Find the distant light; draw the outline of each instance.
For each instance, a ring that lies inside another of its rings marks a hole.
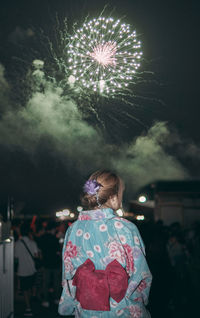
[[[56,212],[56,217],[60,217],[63,216],[63,211],[60,211]]]
[[[70,217],[73,218],[75,217],[75,214],[74,213],[70,213]]]
[[[70,214],[70,210],[68,209],[64,209],[62,212],[64,216],[69,216]]]
[[[60,238],[59,241],[60,245],[61,244],[64,242],[64,238]]]
[[[8,237],[5,241],[5,242],[10,243],[11,241],[10,237],[9,239]]]
[[[122,209],[118,209],[116,212],[119,216],[123,216],[123,212]]]
[[[66,217],[70,215],[70,210],[68,209],[64,209],[61,211],[56,212],[56,217],[62,218],[62,220],[65,216]]]
[[[138,220],[144,220],[145,219],[144,215],[137,215],[136,218]]]
[[[78,206],[77,209],[78,212],[80,212],[84,209],[83,208],[82,206]]]
[[[141,203],[145,203],[147,201],[147,197],[145,195],[141,195],[140,197],[139,195],[138,201]]]

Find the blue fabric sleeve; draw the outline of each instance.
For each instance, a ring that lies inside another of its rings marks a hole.
[[[132,247],[133,255],[134,270],[132,274],[129,279],[129,283],[126,296],[130,299],[134,301],[141,302],[145,305],[147,305],[150,288],[152,280],[152,276],[147,263],[145,255],[145,249],[143,241],[137,228],[133,223],[128,223],[127,225],[129,229],[129,235],[127,236],[127,240],[128,244]]]
[[[58,307],[58,313],[61,315],[65,316],[72,315],[74,311],[77,304],[77,302],[75,299],[75,293],[76,289],[73,285],[72,287],[72,280],[68,279],[67,280],[65,269],[64,260],[62,263],[62,286],[63,288],[61,296]],[[64,242],[63,247],[62,255],[62,259],[64,259],[64,253],[68,239],[69,235],[71,232],[71,227],[69,227],[66,233]]]

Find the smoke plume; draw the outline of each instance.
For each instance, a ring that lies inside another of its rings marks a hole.
[[[4,76],[4,67],[0,66],[0,146],[9,150],[16,149],[21,150],[29,155],[30,159],[36,162],[41,144],[44,148],[47,143],[50,150],[51,156],[63,164],[69,176],[69,180],[73,180],[73,172],[75,169],[79,173],[81,182],[89,174],[95,170],[106,167],[117,171],[125,181],[128,189],[128,200],[132,197],[134,192],[140,187],[155,180],[170,180],[187,178],[188,174],[186,170],[177,159],[166,150],[166,145],[169,149],[170,140],[175,140],[174,135],[168,128],[166,123],[162,122],[157,122],[151,127],[146,135],[140,136],[130,143],[125,143],[119,147],[119,146],[107,144],[105,140],[99,132],[93,127],[83,120],[77,106],[68,96],[64,95],[62,89],[46,79],[43,70],[43,61],[34,61],[34,69],[31,74],[34,86],[32,95],[25,106],[18,106],[14,105],[10,102],[10,88]],[[200,153],[196,146],[191,144],[189,152]]]

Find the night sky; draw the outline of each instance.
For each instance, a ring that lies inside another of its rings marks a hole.
[[[175,1],[143,0],[103,1],[65,0],[50,1],[2,0],[1,4],[0,17],[0,172],[1,179],[0,188],[0,207],[6,201],[8,196],[12,196],[18,210],[23,207],[25,213],[50,213],[58,209],[77,205],[83,182],[93,170],[104,167],[113,168],[125,179],[127,189],[125,195],[126,202],[132,198],[139,187],[156,180],[167,179],[200,179],[199,164],[200,155],[199,110],[199,97],[200,43],[200,1],[190,1],[180,0]],[[58,55],[56,32],[58,19],[62,28],[64,18],[68,17],[69,31],[72,24],[77,21],[79,27],[86,16],[97,17],[103,9],[105,4],[108,4],[105,12],[112,12],[112,16],[132,25],[140,36],[144,59],[141,70],[153,72],[146,82],[133,88],[137,94],[145,96],[144,100],[140,99],[138,109],[126,109],[142,121],[142,125],[123,116],[121,110],[124,106],[119,102],[101,101],[100,115],[105,124],[104,130],[96,121],[93,114],[85,114],[79,103],[76,111],[73,105],[63,102],[63,97],[54,88],[45,86],[40,96],[41,106],[37,99],[38,95],[29,89],[30,74],[33,60],[38,59],[44,61],[46,74],[53,76],[51,55],[45,45],[45,36],[50,38]],[[51,109],[46,106],[53,98],[55,99]],[[117,120],[109,115],[116,112]],[[77,120],[68,119],[76,115]]]

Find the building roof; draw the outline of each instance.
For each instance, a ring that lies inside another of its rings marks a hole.
[[[157,193],[180,193],[200,194],[200,180],[184,180],[182,181],[157,181],[140,188],[136,195],[136,197],[137,197],[142,194],[146,194],[148,198],[148,199],[153,200],[154,198],[154,194]]]

